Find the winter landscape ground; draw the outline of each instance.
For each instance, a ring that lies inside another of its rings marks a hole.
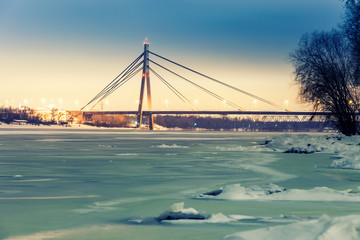
[[[333,134],[302,134],[215,132],[181,132],[159,131],[76,129],[0,128],[0,234],[0,238],[9,240],[28,239],[135,239],[159,240],[172,239],[308,239],[359,239],[360,217],[359,208],[360,196],[360,138]]]

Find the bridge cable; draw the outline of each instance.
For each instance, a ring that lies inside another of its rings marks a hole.
[[[133,77],[143,68],[141,67],[140,67],[143,63],[144,62],[140,62],[137,66],[133,68],[125,78],[120,82],[115,85],[105,94],[103,98],[104,98],[111,94],[115,91],[120,87],[123,85]]]
[[[136,65],[136,66],[129,69],[120,77],[122,78],[117,79],[112,85],[107,87],[107,89],[100,94],[96,95],[98,96],[96,97],[85,106],[84,107],[88,106],[90,104],[96,100],[102,97],[102,99],[104,99],[103,96],[108,95],[109,92],[113,90],[116,86],[120,84],[126,79],[127,75],[134,71],[138,66],[142,64],[142,62]]]
[[[103,93],[96,98],[96,99],[91,102],[89,103],[91,103],[100,98],[101,98],[91,109],[105,98],[119,88],[116,86],[123,85],[122,83],[128,79],[128,76],[136,70],[143,62],[142,60],[141,62],[136,65],[137,66],[130,68],[132,69],[128,69],[125,74],[114,83]]]
[[[150,51],[148,52],[151,53],[151,54],[169,62],[181,67],[187,70],[197,74],[208,79],[225,86],[241,93],[249,96],[259,100],[275,107],[282,109],[282,107],[270,101],[255,95],[228,84],[220,81],[221,80],[218,80],[206,75],[187,67],[173,61],[167,58],[161,56],[157,54]],[[287,111],[289,110],[284,109]]]
[[[187,98],[180,92],[167,81],[155,71],[151,68],[149,66],[150,71],[164,83],[178,98],[185,103],[188,103],[191,107],[192,110],[195,110],[194,106],[188,98]]]
[[[141,61],[137,66],[133,68],[131,72],[120,82],[115,85],[115,83],[112,87],[112,88],[105,93],[91,108],[92,109],[99,103],[102,101],[115,91],[120,87],[130,80],[132,78],[142,70],[142,67],[138,67],[143,63]]]
[[[128,79],[129,75],[130,75],[136,70],[143,64],[143,61],[141,61],[135,66],[128,70],[122,77],[122,78],[117,81],[103,94],[101,95],[105,96],[106,94],[106,96],[112,93],[117,89],[119,85],[123,85],[122,83]]]
[[[116,83],[127,74],[128,69],[134,66],[140,59],[143,55],[143,53],[137,58],[126,68],[112,81],[100,92],[90,101],[93,101],[100,97],[104,92],[108,90],[108,89],[112,84]],[[120,79],[119,77],[122,75],[122,76]]]
[[[244,109],[238,105],[230,101],[229,101],[213,92],[201,86],[186,78],[172,71],[161,65],[157,63],[152,61],[153,60],[148,60],[150,61],[162,68],[177,76],[186,81],[199,88],[206,93],[231,106],[241,111],[245,110]]]
[[[140,60],[144,53],[142,53],[128,66],[116,77],[105,87],[91,100],[83,107],[79,110],[82,110],[87,106],[100,97],[104,92],[108,90],[111,85],[115,82],[115,83],[117,82],[127,74],[125,73],[128,69],[132,67]],[[123,76],[120,78],[119,78],[122,74]]]
[[[163,78],[157,73],[153,70],[154,69],[149,68],[152,73],[168,87],[179,99],[185,103],[186,102],[181,93]]]
[[[136,68],[136,67],[134,68],[133,68],[131,72],[124,78],[119,82],[116,82],[118,83],[112,85],[110,89],[103,94],[103,95],[99,97],[100,99],[89,109],[93,109],[96,105],[102,101],[116,90],[130,79],[133,75],[132,76],[131,74]],[[139,63],[137,66],[137,67],[140,65],[143,63]],[[129,79],[130,74],[131,75],[131,77]],[[140,69],[141,68],[137,69],[140,70]],[[138,72],[137,70],[136,74]]]
[[[153,69],[149,67],[149,68],[153,74],[154,73],[170,90],[172,90],[184,103],[186,102],[190,103],[192,102],[188,99],[182,94],[174,87],[154,70]]]
[[[106,95],[104,96],[95,103],[90,109],[91,110],[98,104],[102,101],[112,93],[117,90],[117,89],[123,85],[128,81],[134,76],[142,70],[140,67],[136,72],[131,75],[132,76],[128,78],[124,81],[111,92],[110,92]]]
[[[106,98],[120,87],[130,80],[133,77],[142,70],[142,68],[138,68],[134,73],[128,75],[121,83],[116,86],[117,87],[108,92],[92,106],[90,109],[93,109],[95,106]]]
[[[149,61],[160,67],[169,72],[190,83],[195,86],[199,88],[205,92],[221,101],[222,101],[235,108],[241,111],[245,110],[244,109],[236,104],[231,102],[211,91],[201,86],[186,78],[178,74],[163,66],[155,62],[150,59],[149,60]]]

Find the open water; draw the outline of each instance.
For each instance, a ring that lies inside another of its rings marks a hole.
[[[264,133],[182,132],[159,132],[95,130],[46,130],[0,129],[0,239],[129,239],[133,240],[198,239],[218,240],[237,232],[291,223],[309,219],[317,219],[325,213],[330,217],[345,216],[360,212],[360,197],[342,192],[347,189],[358,189],[360,178],[359,170],[345,170],[328,168],[333,159],[330,154],[287,154],[269,150],[260,145],[264,137],[277,134]],[[177,203],[184,203],[184,208],[194,208],[207,219],[160,221],[158,217]],[[274,185],[293,193],[290,197],[270,199]],[[229,194],[222,197],[202,194],[226,187]],[[242,186],[247,191],[248,199],[239,198]]]

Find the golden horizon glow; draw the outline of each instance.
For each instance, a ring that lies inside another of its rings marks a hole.
[[[16,72],[6,69],[0,73],[0,78],[8,79],[6,86],[0,89],[0,105],[7,105],[16,106],[20,103],[24,105],[24,97],[35,100],[26,102],[31,107],[40,107],[50,103],[65,109],[75,109],[86,103],[114,78],[128,63],[129,55],[123,57],[120,65],[118,56],[105,55],[100,57],[89,53],[60,63],[48,64],[46,60],[53,57],[43,52],[41,58],[34,52],[27,56],[33,58],[33,66],[43,66],[41,70],[36,67],[25,66],[23,72]],[[196,70],[203,71],[208,68],[207,74],[215,78],[279,104],[283,103],[284,99],[291,99],[290,109],[304,109],[303,105],[296,104],[297,96],[297,88],[291,85],[292,71],[291,66],[287,64],[275,64],[255,63],[239,61],[228,64],[220,63],[214,59],[208,59],[206,65],[198,65]],[[139,96],[141,77],[136,76],[106,99],[113,103],[108,107],[113,110],[135,110],[136,107],[127,100]],[[179,79],[162,73],[160,74],[187,97],[197,96],[197,104],[201,101],[201,109],[224,109],[210,96],[204,94],[196,88]],[[153,75],[151,79],[153,104],[153,110],[162,109],[158,99],[168,98],[168,107],[177,110],[186,110],[190,107],[183,103]],[[206,82],[202,79],[191,79],[231,101],[250,111],[253,106],[249,104],[249,97],[221,88],[215,84]],[[30,79],[37,79],[37,84],[26,85],[18,89],[17,79],[26,77]],[[257,101],[257,109],[272,109]],[[9,62],[14,61],[17,56],[15,53],[13,57],[9,55]],[[60,59],[65,52],[56,52]],[[200,56],[197,60],[192,58],[192,62],[201,62]],[[57,65],[63,65],[62,69],[57,69]],[[194,63],[189,62],[188,66]],[[59,72],[53,75],[52,72]],[[74,104],[77,99],[78,104]]]

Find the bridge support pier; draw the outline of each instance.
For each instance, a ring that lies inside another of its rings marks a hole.
[[[137,127],[140,128],[142,124],[143,112],[143,102],[145,85],[146,82],[147,94],[147,102],[149,111],[153,110],[152,109],[151,90],[150,84],[149,63],[149,43],[145,42],[144,43],[144,52],[143,57],[144,55],[143,66],[143,71],[142,76],[140,93],[138,110],[137,117]],[[153,117],[151,113],[148,117],[148,122],[149,130],[153,130]]]
[[[153,115],[151,114],[150,113],[148,121],[149,123],[149,130],[153,130]]]

